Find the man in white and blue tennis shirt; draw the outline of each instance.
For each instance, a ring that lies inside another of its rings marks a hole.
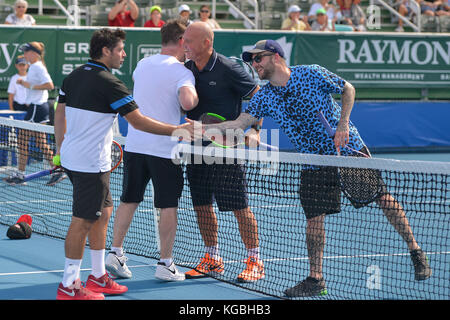
[[[340,154],[345,155],[352,155],[346,146],[370,156],[370,154],[353,123],[349,119],[355,97],[355,90],[351,84],[323,67],[316,65],[303,65],[288,67],[284,58],[284,53],[280,45],[275,40],[261,40],[250,50],[243,53],[243,61],[250,62],[262,80],[269,80],[268,84],[264,86],[253,96],[244,112],[234,121],[213,126],[225,130],[231,128],[244,130],[264,117],[270,117],[274,119],[300,153],[330,155]],[[310,276],[284,292],[289,297],[302,297],[327,294],[322,272],[323,255],[325,240],[324,220],[326,215],[340,212],[341,192],[337,168],[333,167],[320,167],[303,166],[299,192],[301,203],[307,219],[306,238],[310,268]],[[416,242],[404,212],[399,203],[389,194],[383,181],[380,180],[381,190],[374,201],[379,205],[388,219],[407,244],[414,266],[416,280],[425,280],[432,275],[425,255]],[[334,139],[328,135],[318,116],[320,110],[333,128],[337,128]],[[342,107],[333,99],[332,94],[342,94]]]
[[[120,29],[103,28],[94,31],[90,43],[90,56],[92,60],[76,69],[63,80],[55,113],[55,136],[58,156],[60,154],[60,164],[65,170],[73,186],[72,218],[65,240],[65,264],[63,278],[57,289],[57,300],[83,300],[104,299],[104,294],[122,294],[128,290],[126,286],[120,285],[111,279],[106,271],[104,258],[107,228],[113,209],[113,202],[110,190],[111,148],[113,137],[113,124],[119,114],[138,130],[161,135],[171,135],[175,130],[188,129],[186,125],[174,125],[161,122],[145,116],[140,112],[137,104],[124,83],[112,74],[111,70],[120,68],[126,56],[124,48],[125,32]],[[81,285],[80,270],[87,237],[89,241],[92,269],[85,286]]]

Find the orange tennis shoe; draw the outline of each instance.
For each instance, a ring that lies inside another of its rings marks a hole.
[[[212,258],[207,252],[204,257],[203,257],[198,265],[193,269],[185,273],[185,278],[188,279],[200,278],[216,274],[220,275],[224,273],[224,267],[223,258],[217,259]]]
[[[244,271],[239,274],[237,280],[240,282],[254,282],[264,278],[265,277],[264,266],[263,261],[254,257],[249,257],[246,262],[247,267]]]

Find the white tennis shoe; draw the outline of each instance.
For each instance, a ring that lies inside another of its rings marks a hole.
[[[116,255],[116,253],[112,251],[109,253],[106,258],[105,265],[107,271],[114,276],[118,278],[125,278],[127,279],[132,277],[132,274],[128,267],[127,268],[126,261],[129,259],[124,255],[120,256]]]
[[[166,281],[181,281],[185,280],[185,276],[184,273],[180,273],[173,262],[172,262],[170,266],[166,266],[163,262],[158,262],[155,274],[155,278]]]

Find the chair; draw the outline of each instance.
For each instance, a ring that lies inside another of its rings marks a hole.
[[[104,5],[91,5],[93,6],[89,6],[88,14],[87,25],[96,26],[108,26],[108,14],[111,8]]]
[[[437,32],[439,27],[439,22],[438,17],[434,16],[421,15],[421,20],[422,24],[421,29],[422,32]]]
[[[266,12],[273,11],[271,12],[286,13],[287,11],[287,2],[283,0],[261,0],[261,4],[262,8],[259,9],[262,10]]]
[[[268,12],[265,11],[260,13],[260,17],[261,29],[265,29],[280,30],[281,28],[282,23],[283,19],[283,15],[281,13],[269,11],[271,12]]]
[[[6,18],[9,14],[14,13],[14,8],[11,6],[7,4],[0,4],[0,24],[2,24],[4,23]]]

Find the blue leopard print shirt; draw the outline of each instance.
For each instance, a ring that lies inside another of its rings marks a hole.
[[[291,142],[300,153],[330,155],[337,155],[333,140],[325,130],[317,115],[318,111],[322,112],[332,128],[336,128],[340,118],[341,106],[332,98],[332,94],[342,94],[345,84],[345,80],[319,65],[301,65],[291,67],[291,75],[285,87],[274,86],[269,83],[265,85],[253,96],[244,112],[256,118],[271,117],[289,138]],[[361,150],[364,144],[354,124],[350,120],[349,125],[349,142],[348,146],[356,150]],[[348,155],[352,152],[346,148],[341,148],[341,155]]]

